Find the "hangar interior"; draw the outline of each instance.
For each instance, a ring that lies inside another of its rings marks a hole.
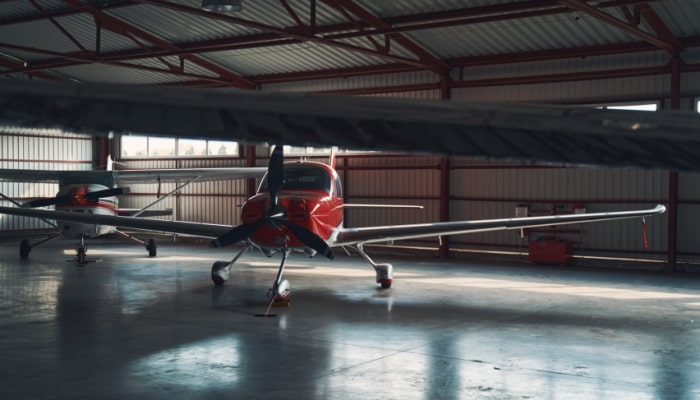
[[[529,242],[547,240],[569,244],[572,266],[524,270],[519,278],[555,274],[577,288],[610,282],[621,291],[612,310],[604,307],[610,296],[586,297],[583,303],[516,292],[515,300],[529,307],[500,302],[507,293],[485,293],[483,285],[461,298],[464,287],[437,282],[406,284],[418,298],[372,292],[366,300],[357,288],[337,305],[335,292],[314,292],[321,279],[302,285],[302,292],[340,312],[331,318],[304,299],[287,313],[303,307],[337,321],[345,315],[368,331],[345,324],[310,329],[288,314],[269,336],[271,352],[255,336],[265,334],[264,326],[243,329],[240,337],[212,340],[192,351],[204,351],[212,362],[199,361],[186,346],[203,332],[187,331],[187,339],[166,341],[161,359],[136,367],[142,374],[154,369],[152,382],[113,391],[152,398],[168,384],[162,358],[176,359],[176,378],[192,384],[186,395],[221,399],[229,389],[252,398],[274,398],[292,385],[285,378],[271,390],[235,391],[238,379],[264,386],[264,373],[275,369],[269,362],[252,363],[250,374],[221,373],[217,384],[183,366],[192,362],[210,372],[231,360],[213,355],[223,342],[240,362],[256,357],[242,343],[253,343],[257,353],[289,363],[315,349],[331,361],[311,361],[314,379],[287,365],[287,372],[299,382],[319,381],[314,389],[301,385],[290,391],[307,398],[367,398],[367,393],[352,381],[364,382],[392,367],[405,376],[383,376],[378,394],[390,398],[569,398],[566,391],[581,390],[585,398],[694,398],[700,389],[692,380],[698,365],[697,340],[693,340],[698,303],[678,300],[700,295],[694,272],[699,261],[700,191],[698,172],[625,167],[556,165],[425,154],[402,154],[344,149],[336,155],[346,202],[421,205],[423,210],[347,210],[346,227],[513,217],[523,212],[529,215],[642,209],[663,203],[669,211],[646,220],[615,221],[553,229],[496,232],[392,243],[373,249],[382,255],[418,254],[417,259],[448,261],[444,276],[459,272],[461,260],[495,260],[528,264]],[[223,91],[246,90],[484,103],[524,102],[587,107],[636,107],[657,110],[700,110],[700,0],[523,1],[509,0],[390,1],[338,0],[221,1],[243,5],[240,12],[203,11],[201,0],[9,0],[0,2],[0,73],[1,79],[180,87]],[[6,126],[0,128],[0,169],[92,170],[104,168],[110,155],[117,169],[267,166],[269,146],[239,142],[234,131],[229,142],[153,137],[147,132],[115,132],[109,140],[80,133]],[[18,236],[46,233],[52,229],[44,220],[2,215],[0,222],[4,260],[4,311],[13,318],[2,347],[14,349],[17,335],[62,343],[61,354],[36,361],[53,350],[41,347],[15,375],[32,385],[57,364],[77,362],[67,354],[84,351],[65,336],[104,338],[104,330],[119,329],[119,311],[100,320],[103,305],[81,306],[88,298],[59,290],[64,308],[45,298],[36,301],[37,308],[58,309],[58,316],[28,306],[33,296],[56,288],[21,282],[33,279],[30,272],[12,269]],[[177,220],[236,225],[241,222],[238,206],[256,190],[252,179],[194,183],[163,203]],[[162,267],[138,260],[124,266],[129,277],[113,281],[196,304],[207,283],[186,270],[187,261]],[[146,297],[125,303],[144,308],[145,331],[166,336],[155,315],[164,313],[163,321],[186,331],[183,318],[212,328],[219,317],[198,316],[192,307],[158,303],[148,310]],[[58,184],[0,181],[0,205],[56,195]],[[261,322],[237,314],[251,311],[250,291],[239,282],[243,300],[227,292],[211,292],[211,309],[233,309],[235,326]],[[120,206],[140,209],[175,186],[145,181],[120,198]],[[81,276],[92,269],[66,272],[60,285],[53,280],[64,267],[47,261],[48,253],[38,256],[42,282],[80,292]],[[396,339],[393,363],[376,362],[393,357],[373,348],[372,362],[351,354],[367,346],[368,337],[380,341],[385,333]],[[542,364],[523,362],[537,352],[518,349],[520,342],[540,349],[538,339],[558,343]],[[643,286],[656,294],[625,309],[619,299],[639,289],[624,285],[647,278]],[[678,272],[683,275],[627,275],[574,269],[578,266]],[[279,341],[316,334],[339,346],[285,347]],[[288,148],[287,159],[328,160],[327,148]],[[105,367],[116,350],[92,346],[106,361],[81,361],[79,371]],[[488,278],[488,269],[465,265],[464,271],[488,280],[513,281],[512,271]],[[388,298],[407,312],[397,328],[386,316]],[[88,329],[62,321],[72,306],[88,317]],[[489,334],[500,338],[487,351],[500,356],[471,355]],[[36,322],[58,328],[58,335],[44,337],[25,326]],[[165,279],[167,289],[133,278],[152,267],[152,277]],[[148,345],[138,342],[138,325],[124,324],[134,334],[123,337],[146,354]],[[52,397],[44,393],[4,388],[0,393]],[[420,338],[397,333],[403,323],[418,329]],[[628,375],[602,368],[606,360],[623,369],[633,365]],[[57,397],[67,398],[72,386],[58,378],[52,383],[64,385]],[[425,349],[411,351],[430,335],[440,336]],[[108,303],[110,294],[96,289],[87,294]],[[305,323],[318,324],[315,314],[298,312]],[[166,244],[166,249],[184,260],[190,254]],[[255,284],[261,279],[246,269],[244,282]],[[420,371],[411,370],[415,357],[429,365]],[[131,152],[133,142],[146,143],[146,152]],[[30,377],[32,359],[39,364],[39,376]],[[448,323],[451,313],[463,316],[453,328]],[[465,329],[472,337],[451,335],[452,329]],[[95,276],[86,278],[90,285],[104,284]],[[417,276],[425,272],[415,265],[408,268]],[[621,351],[615,357],[602,355],[614,349]],[[171,270],[183,275],[172,283]],[[20,318],[12,309],[30,311]],[[347,336],[327,333],[342,328]],[[399,391],[400,383],[416,392]],[[438,308],[430,300],[450,303]],[[443,289],[448,300],[433,294]],[[586,311],[569,313],[578,304]],[[451,384],[444,377],[462,377]],[[87,394],[105,394],[90,387]],[[653,291],[654,281],[664,288]]]

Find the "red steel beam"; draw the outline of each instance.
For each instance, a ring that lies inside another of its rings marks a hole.
[[[566,7],[557,6],[553,8],[550,0],[533,0],[493,6],[470,7],[446,12],[439,12],[388,18],[383,19],[389,24],[404,24],[396,28],[391,28],[398,32],[410,31],[419,27],[405,24],[423,23],[433,21],[444,26],[452,26],[465,22],[454,18],[483,16],[484,18],[499,19],[514,17],[510,13],[530,10],[546,15],[569,11]],[[152,58],[156,56],[176,56],[195,54],[211,51],[223,51],[254,47],[275,46],[298,43],[304,39],[280,39],[279,35],[291,28],[280,28],[281,32],[261,34],[181,45],[176,49],[169,49],[151,48],[146,51],[139,49],[115,52],[99,55],[103,61],[125,61],[143,58]],[[33,70],[63,67],[82,64],[80,61],[57,58],[33,62]],[[222,17],[218,14],[207,13],[201,10],[161,1],[141,0],[155,6],[168,6],[177,10],[189,12],[208,17],[214,16]],[[313,28],[314,32],[321,35],[351,29],[352,25],[346,23]],[[612,7],[621,5],[641,3],[639,0],[618,0],[599,3],[601,7]],[[142,2],[124,1],[101,8],[132,6]],[[67,11],[58,11],[50,15],[69,15]],[[20,20],[7,20],[0,21],[0,25],[7,24]],[[234,23],[246,21],[229,17],[228,20]],[[358,36],[370,34],[365,32],[356,32],[352,35]],[[422,65],[413,65],[417,69],[426,67]],[[551,6],[547,9],[534,10],[546,6]],[[74,9],[72,13],[78,13],[82,11]],[[497,12],[497,15],[488,15]],[[316,5],[314,0],[312,6]]]
[[[440,75],[445,75],[449,74],[449,67],[446,63],[424,48],[401,33],[397,33],[389,36],[389,38],[414,54],[421,60],[429,65],[432,71]],[[374,15],[370,12],[356,3],[350,0],[322,0],[325,4],[338,8],[343,8],[356,16],[371,27],[377,29],[390,29],[391,25]]]
[[[297,32],[299,27],[287,28],[281,28],[253,21],[218,13],[210,13],[197,8],[179,4],[171,3],[164,0],[137,0],[145,4],[151,4],[192,14],[229,22],[235,24],[261,30],[278,35],[282,37],[296,39],[302,42],[310,42],[359,53],[376,57],[386,60],[414,66],[424,69],[430,69],[430,66],[422,62],[401,57],[346,43],[333,40],[328,40],[318,35],[307,35]]]
[[[567,82],[630,77],[670,74],[671,70],[667,65],[658,67],[652,67],[595,71],[585,72],[527,76],[490,79],[486,80],[482,79],[463,81],[454,81],[450,83],[451,88],[467,88],[499,86]],[[441,81],[427,83],[406,85],[387,86],[352,89],[323,91],[315,93],[351,95],[363,95],[421,91],[441,89]],[[683,72],[700,72],[700,64],[683,65]]]
[[[605,12],[598,8],[592,6],[581,0],[559,0],[560,3],[574,10],[582,12],[595,18],[603,22],[619,29],[655,46],[665,50],[673,55],[674,51],[673,44],[645,32],[632,25],[613,16]]]
[[[63,0],[68,4],[87,13],[100,20],[101,24],[104,28],[126,36],[130,34],[134,35],[141,39],[149,42],[156,46],[166,49],[173,50],[179,50],[178,47],[139,28],[129,24],[98,9],[79,0]],[[195,55],[186,55],[185,58],[191,62],[217,74],[220,78],[231,82],[232,85],[240,88],[253,89],[257,87],[255,83],[200,57]]]

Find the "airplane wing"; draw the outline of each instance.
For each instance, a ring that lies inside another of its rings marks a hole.
[[[121,183],[167,182],[173,182],[188,181],[196,178],[198,181],[228,179],[261,178],[267,170],[265,167],[242,167],[238,168],[206,168],[172,169],[132,170],[115,170],[111,171],[97,170],[70,170],[66,171],[54,170],[1,169],[0,170],[0,180],[5,181],[28,182],[57,182],[62,181],[87,183],[100,182],[107,175],[112,174],[115,180]]]
[[[642,217],[665,213],[666,207],[658,204],[655,208],[642,210],[530,217],[465,221],[355,228],[343,228],[331,241],[330,245],[337,246],[382,242],[429,237],[544,226],[548,226]],[[0,213],[23,216],[122,227],[144,230],[186,234],[210,238],[216,238],[230,231],[232,227],[228,225],[209,224],[193,222],[153,220],[144,218],[83,214],[46,210],[6,207],[0,207]]]
[[[113,170],[115,180],[121,183],[139,183],[160,181],[161,182],[173,182],[186,181],[194,179],[199,181],[227,179],[261,178],[268,169],[265,167],[242,167],[238,168],[201,168],[179,169],[128,170]]]
[[[31,182],[59,182],[59,178],[62,173],[70,172],[71,173],[84,173],[88,175],[94,171],[70,171],[48,170],[37,170],[15,169],[0,169],[0,181]]]
[[[481,232],[503,230],[582,223],[650,216],[665,213],[666,207],[658,204],[655,208],[642,210],[561,215],[514,218],[462,221],[404,225],[352,228],[344,228],[340,230],[335,240],[332,244],[336,246],[386,242],[390,241]]]
[[[14,207],[0,207],[0,214],[5,214],[75,222],[111,226],[116,226],[141,230],[160,232],[177,233],[210,238],[217,238],[232,229],[231,225],[223,225],[194,222],[157,220],[146,218],[113,216],[93,214],[84,214],[68,212]]]
[[[700,171],[700,116],[690,111],[670,111],[648,112],[517,104],[475,104],[456,101],[437,101],[283,93],[162,87],[141,87],[120,85],[6,80],[0,80],[0,124],[31,128],[50,128],[96,135],[107,135],[111,132],[202,138],[218,138],[259,143],[272,142],[294,145],[339,146],[346,148],[422,152],[528,162],[544,162],[569,165],[623,166]]]

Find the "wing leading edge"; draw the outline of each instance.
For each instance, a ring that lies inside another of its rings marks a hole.
[[[562,225],[576,223],[587,223],[599,221],[638,218],[665,213],[666,207],[661,204],[651,209],[624,211],[516,218],[512,218],[402,225],[354,228],[340,228],[329,241],[329,245],[338,246],[382,242],[440,236],[545,226]],[[231,230],[232,226],[180,221],[167,221],[142,218],[83,214],[46,210],[0,207],[0,213],[23,216],[121,227],[143,230],[185,234],[210,238],[216,238]]]
[[[54,170],[0,169],[0,181],[30,182],[58,182],[62,180],[74,183],[91,183],[101,181],[104,176],[112,175],[115,181],[122,183],[171,182],[186,181],[195,179],[199,181],[231,179],[261,178],[267,170],[265,167],[235,167],[231,168],[204,168],[133,170],[115,170],[111,171],[97,170],[72,170],[68,171]]]
[[[578,223],[586,223],[607,220],[612,220],[636,218],[661,214],[667,210],[662,204],[650,209],[627,211],[608,212],[529,217],[447,222],[405,225],[351,228],[344,228],[339,231],[333,244],[338,246],[382,242],[430,237],[482,232],[559,225]]]
[[[210,238],[215,238],[227,232],[231,229],[231,225],[220,225],[194,222],[155,220],[146,218],[113,216],[92,214],[82,214],[69,212],[35,209],[31,209],[8,207],[0,207],[0,213],[5,214],[73,222],[130,228],[134,229],[161,232],[177,233]]]

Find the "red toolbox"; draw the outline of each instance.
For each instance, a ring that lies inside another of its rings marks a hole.
[[[528,259],[533,262],[537,263],[568,264],[572,262],[573,248],[572,243],[560,241],[542,240],[538,240],[534,241],[529,241],[528,250],[529,250]]]

